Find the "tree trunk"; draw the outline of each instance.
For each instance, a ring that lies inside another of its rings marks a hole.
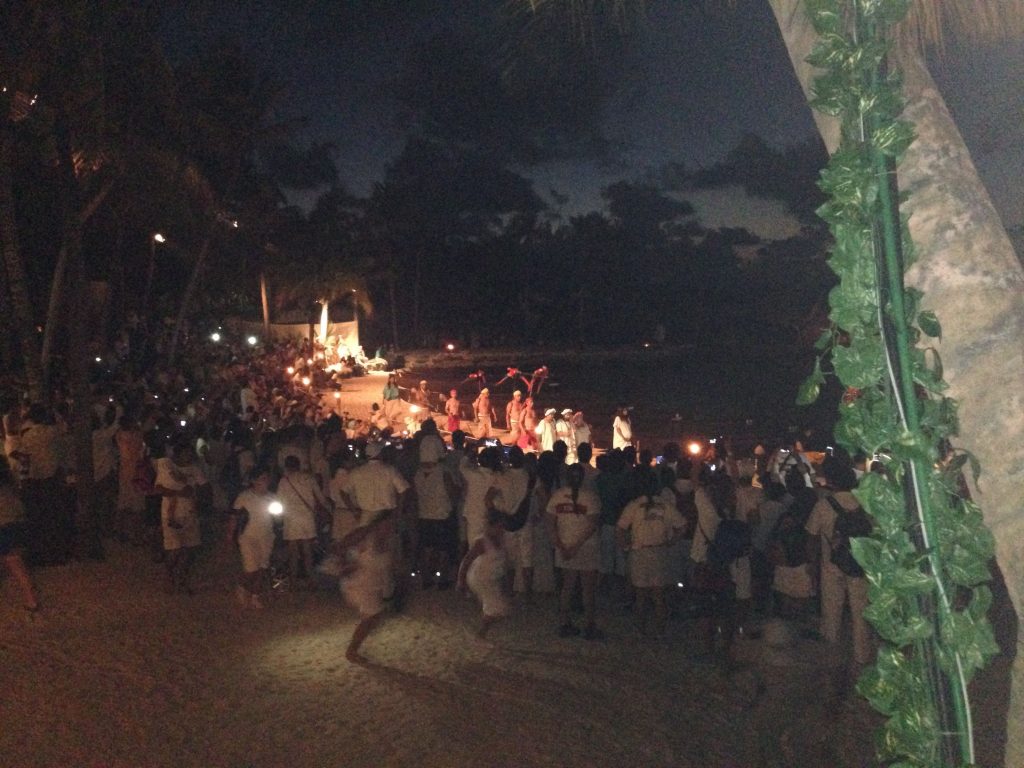
[[[202,244],[183,296],[174,328],[168,354],[169,362],[173,363],[176,357],[177,349],[182,331],[196,293],[201,275],[205,267],[205,261],[211,245],[211,237],[207,236]]]
[[[58,252],[58,258],[52,279],[41,352],[41,363],[44,387],[48,391],[52,370],[53,347],[58,330],[62,327],[62,321],[67,317],[64,291],[69,261],[69,241],[66,236]],[[65,235],[73,227],[78,234],[79,248],[82,229],[87,221],[98,208],[113,186],[113,181],[107,181],[90,203],[82,209],[81,213],[76,213],[73,224],[69,222],[65,229]],[[78,186],[72,172],[69,183]]]
[[[6,272],[6,282],[11,301],[13,325],[16,329],[29,393],[33,400],[41,401],[44,391],[43,373],[40,362],[35,323],[25,266],[21,255],[13,195],[13,173],[11,163],[11,138],[5,129],[0,137],[0,239],[2,243],[4,268]]]
[[[951,396],[959,401],[959,445],[976,454],[984,474],[973,494],[995,539],[997,559],[1018,617],[1024,616],[1024,271],[950,114],[919,55],[902,56],[907,119],[914,121],[918,136],[900,167],[900,188],[911,193],[903,209],[910,217],[910,228],[919,261],[908,271],[907,283],[924,291],[923,306],[934,311],[942,323],[943,336],[938,346]],[[1018,651],[1013,663],[1005,761],[1006,768],[1024,766],[1024,654]]]
[[[107,275],[110,285],[110,306],[109,325],[107,329],[107,337],[108,343],[116,340],[119,331],[123,324],[126,315],[125,306],[125,231],[124,221],[119,215],[116,220],[116,233],[113,262],[110,266],[112,274]]]
[[[260,287],[262,308],[264,337],[270,339],[270,319],[268,293],[267,283],[265,273],[260,271]]]
[[[1017,617],[1024,616],[1024,344],[1024,271],[971,160],[970,155],[920,55],[906,54],[900,57],[904,75],[905,117],[914,123],[918,135],[899,168],[899,185],[910,197],[904,206],[918,259],[907,275],[907,284],[924,290],[924,307],[934,310],[942,323],[943,336],[938,346],[951,396],[960,401],[958,446],[971,450],[980,460],[984,473],[974,495],[996,540],[996,553]],[[770,0],[804,92],[809,96],[814,70],[804,62],[816,39],[800,0]],[[1013,662],[1004,764],[1008,768],[1024,766],[1024,653],[1017,652]],[[838,129],[833,119],[814,115],[830,153],[838,145]]]
[[[64,298],[66,277],[68,269],[68,246],[65,241],[59,249],[58,256],[51,282],[47,313],[45,321],[41,353],[42,367],[46,389],[49,389],[52,369],[53,346],[59,330],[67,317],[66,308],[67,303]]]
[[[99,516],[94,491],[92,436],[92,397],[89,374],[89,338],[90,318],[88,314],[89,304],[83,252],[81,248],[81,227],[76,221],[65,230],[65,247],[69,254],[68,275],[68,301],[65,310],[70,317],[67,362],[69,392],[73,401],[71,416],[72,446],[76,470],[76,508],[75,512],[76,546],[79,555],[91,559],[103,559]]]

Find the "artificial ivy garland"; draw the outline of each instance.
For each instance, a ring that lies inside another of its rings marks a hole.
[[[876,522],[873,536],[853,541],[852,548],[868,579],[870,603],[865,615],[884,641],[874,666],[865,671],[856,687],[887,720],[878,741],[879,757],[896,768],[965,766],[975,762],[967,682],[998,650],[986,615],[993,599],[986,585],[994,544],[977,505],[961,492],[961,472],[969,463],[976,479],[980,470],[972,455],[949,448],[948,439],[957,433],[956,402],[947,397],[938,351],[920,344],[925,337],[939,338],[942,330],[934,314],[919,310],[921,292],[904,286],[904,272],[913,259],[913,244],[900,210],[894,169],[914,138],[913,126],[899,118],[903,105],[900,79],[888,72],[889,30],[906,15],[908,0],[807,0],[807,9],[820,39],[808,61],[826,72],[816,80],[813,107],[842,121],[842,139],[819,183],[831,199],[818,210],[835,237],[828,262],[840,280],[829,296],[831,327],[817,342],[821,354],[797,398],[802,404],[814,401],[824,380],[824,359],[847,389],[840,407],[835,439],[849,451],[880,457],[885,472],[865,474],[854,494]]]

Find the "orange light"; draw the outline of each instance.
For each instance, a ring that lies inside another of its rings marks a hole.
[[[339,391],[335,391],[334,395],[335,399],[340,400],[341,398],[341,394]]]
[[[286,372],[290,375],[294,374],[295,370],[293,366],[289,366],[286,368]]]
[[[303,377],[302,380],[302,384],[305,386],[309,386],[312,380],[308,377]]]
[[[455,347],[456,346],[452,343],[448,343],[445,348],[449,351],[454,351]]]
[[[690,454],[695,456],[700,454],[702,451],[702,447],[700,443],[694,441],[688,444],[687,449]]]

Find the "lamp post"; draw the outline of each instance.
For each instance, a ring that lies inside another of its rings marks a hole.
[[[144,316],[148,316],[148,308],[151,294],[155,271],[156,255],[156,248],[157,244],[162,244],[166,242],[165,236],[158,232],[153,234],[150,240],[150,256],[147,273],[147,276],[143,298],[142,309]]]

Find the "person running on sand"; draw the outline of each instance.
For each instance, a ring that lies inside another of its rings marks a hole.
[[[380,623],[385,607],[385,596],[391,587],[393,563],[393,552],[392,541],[394,534],[393,512],[383,512],[368,524],[359,527],[347,534],[339,543],[339,547],[346,552],[347,562],[343,565],[341,575],[341,589],[346,601],[359,613],[360,620],[353,633],[345,655],[351,663],[365,663],[365,658],[358,652],[369,633]]]
[[[465,592],[468,588],[481,601],[482,621],[476,634],[479,639],[485,638],[490,626],[508,614],[509,603],[504,591],[504,582],[509,560],[503,545],[504,528],[502,520],[505,515],[501,510],[492,507],[487,512],[485,533],[475,540],[460,565],[458,580],[458,590]]]

